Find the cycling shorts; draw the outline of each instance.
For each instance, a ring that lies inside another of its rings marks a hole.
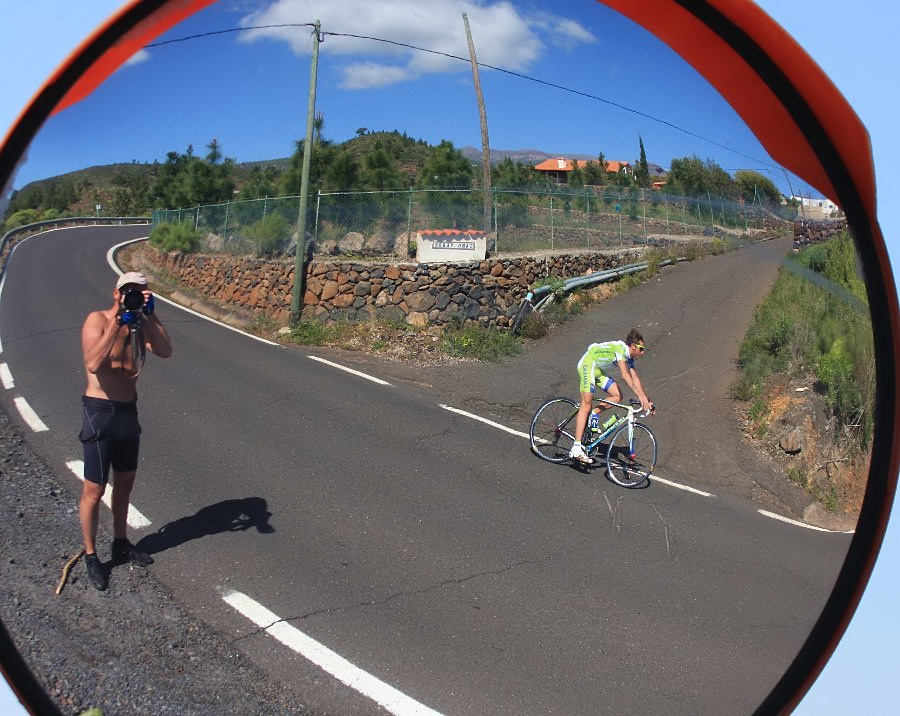
[[[136,401],[115,401],[87,396],[83,396],[83,423],[79,438],[83,445],[84,461],[84,480],[103,485],[108,483],[110,468],[118,472],[129,472],[137,470],[141,428],[138,422]]]
[[[613,378],[606,375],[590,361],[585,361],[579,364],[579,392],[595,393],[595,386],[608,393],[610,388],[615,382]]]

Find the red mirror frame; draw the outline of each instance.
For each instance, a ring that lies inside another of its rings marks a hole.
[[[867,132],[850,106],[818,66],[780,26],[749,0],[598,0],[642,26],[673,49],[711,83],[736,110],[775,160],[838,203],[846,214],[865,271],[876,351],[877,399],[871,469],[857,528],[831,596],[799,654],[759,708],[760,713],[788,712],[799,703],[835,649],[857,607],[884,538],[900,468],[897,379],[900,372],[897,350],[900,328],[896,289],[885,244],[876,216],[874,167]],[[88,95],[134,53],[185,18],[216,0],[133,0],[84,41],[45,84],[19,118],[0,147],[0,185],[6,190],[26,149],[47,118]],[[0,623],[0,653],[3,672],[22,702],[36,713],[60,713],[38,684]]]

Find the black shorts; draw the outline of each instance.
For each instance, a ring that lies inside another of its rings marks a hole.
[[[139,424],[136,401],[123,402],[83,396],[83,424],[79,437],[83,445],[84,459],[84,476],[85,480],[104,485],[108,482],[110,467],[116,472],[131,472],[137,469],[141,429]]]

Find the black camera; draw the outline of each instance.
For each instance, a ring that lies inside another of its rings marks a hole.
[[[142,290],[133,288],[124,293],[121,300],[123,307],[128,311],[139,311],[144,305],[145,301],[145,297]]]

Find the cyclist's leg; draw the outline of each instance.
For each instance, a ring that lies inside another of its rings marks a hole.
[[[583,359],[578,365],[580,402],[575,428],[575,445],[580,443],[587,425],[588,417],[591,411],[593,403],[593,395],[595,388],[594,382],[595,378],[595,366],[594,362],[588,359]]]
[[[614,379],[608,376],[601,374],[598,378],[598,385],[607,395],[609,400],[616,403],[621,403],[621,392],[619,387]],[[595,409],[598,414],[612,407],[611,405],[600,401]]]

